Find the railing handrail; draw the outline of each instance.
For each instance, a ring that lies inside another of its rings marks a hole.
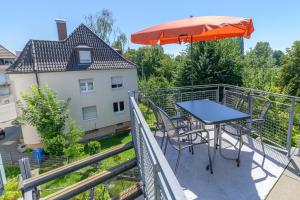
[[[143,92],[144,93],[151,92],[166,91],[182,89],[204,88],[209,87],[216,87],[220,86],[239,89],[253,91],[257,93],[266,94],[277,96],[283,98],[294,99],[298,102],[300,102],[300,97],[298,97],[290,95],[276,93],[272,92],[264,91],[256,89],[244,87],[227,84],[206,84],[204,85],[185,86],[179,87],[175,87],[165,88],[159,89],[145,90],[140,89],[135,91],[137,93]]]
[[[153,134],[145,120],[135,100],[134,96],[129,96],[132,107],[132,110],[135,112],[140,124],[145,132],[145,133],[141,135],[146,139],[149,144],[147,146],[151,152],[154,158],[157,165],[159,165],[160,170],[157,175],[159,176],[161,175],[165,181],[166,186],[172,194],[171,194],[173,199],[178,199],[182,200],[186,199],[181,186],[180,185],[174,173],[159,146],[156,140],[153,135]]]
[[[27,191],[33,188],[62,176],[82,168],[105,159],[112,156],[120,153],[132,148],[133,146],[131,142],[123,145],[118,145],[117,147],[111,148],[99,153],[83,159],[73,162],[69,164],[52,170],[26,180],[23,180],[23,184],[21,184],[19,189],[21,189],[25,191]]]

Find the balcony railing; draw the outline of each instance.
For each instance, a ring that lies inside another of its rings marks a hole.
[[[138,106],[139,103],[143,103],[146,98],[150,98],[155,104],[163,109],[171,115],[176,113],[175,102],[202,99],[208,99],[225,104],[230,107],[234,107],[241,96],[247,100],[241,109],[254,117],[259,114],[262,106],[257,96],[262,96],[271,100],[271,106],[267,113],[265,122],[263,127],[264,143],[271,147],[279,150],[285,152],[288,157],[292,155],[293,146],[296,147],[298,142],[293,139],[293,131],[299,130],[299,123],[300,115],[296,111],[300,106],[300,98],[292,96],[285,95],[235,86],[222,84],[213,84],[211,85],[206,85],[170,88],[166,89],[143,91],[138,91],[130,92],[130,104],[132,127],[132,133],[137,159],[137,164],[139,168],[142,181],[144,194],[147,199],[185,199],[184,194],[174,174],[164,156],[141,112]],[[253,129],[257,129],[254,125]],[[254,138],[258,137],[253,135]]]
[[[147,199],[175,199],[182,200],[186,199],[181,187],[166,159],[144,118],[138,106],[135,95],[139,93],[129,92],[129,98],[131,115],[132,131],[132,135],[135,148],[136,157],[137,161],[137,165],[139,169],[141,178],[144,196]]]

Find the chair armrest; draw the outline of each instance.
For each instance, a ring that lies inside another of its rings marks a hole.
[[[205,132],[208,134],[210,133],[206,130],[204,129],[194,129],[196,130],[187,131],[180,134],[180,136],[185,136],[189,135],[194,134]]]
[[[256,118],[252,119],[246,120],[246,124],[257,123],[261,123],[265,122],[265,119],[261,118]]]

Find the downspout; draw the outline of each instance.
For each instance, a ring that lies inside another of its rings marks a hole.
[[[38,74],[36,67],[36,57],[34,45],[33,39],[31,42],[32,42],[32,47],[33,61],[33,71],[35,75],[37,86],[39,91],[40,85]]]

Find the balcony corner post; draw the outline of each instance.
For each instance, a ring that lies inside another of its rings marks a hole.
[[[288,149],[287,156],[290,157],[291,155],[291,143],[293,127],[294,122],[295,106],[295,98],[291,98],[290,101],[291,99],[291,104],[289,116],[289,120],[287,136],[287,151]]]

